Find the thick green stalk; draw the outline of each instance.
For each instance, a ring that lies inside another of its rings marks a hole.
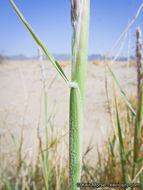
[[[85,90],[86,70],[88,55],[88,47],[89,25],[89,14],[90,0],[71,0],[71,20],[73,28],[72,49],[72,72],[71,74],[72,82],[76,82],[77,88],[71,87],[70,98],[70,121],[69,144],[69,176],[70,190],[75,190],[80,189],[77,187],[77,183],[80,182],[81,172],[82,150],[81,152],[82,136],[82,132],[84,113],[84,108]]]

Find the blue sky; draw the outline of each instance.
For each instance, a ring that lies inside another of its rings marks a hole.
[[[71,53],[71,43],[72,29],[70,21],[70,0],[14,0],[14,1],[27,20],[41,40],[44,42],[48,49],[52,53]],[[143,0],[91,0],[90,26],[89,49],[89,54],[99,53],[99,49],[102,54],[106,54],[120,34],[128,24],[129,20],[133,19],[141,3],[143,3]],[[13,9],[11,5],[8,0],[0,0],[0,54],[9,55],[23,54],[27,56],[35,56],[37,53],[37,47],[34,41],[29,33]],[[130,30],[131,36],[131,51],[134,55],[135,47],[135,31],[137,26],[140,25],[141,29],[143,29],[143,9],[138,18],[131,28]],[[126,43],[124,50],[123,55],[126,55],[127,49],[128,37]],[[111,54],[114,55],[118,50],[120,43]]]

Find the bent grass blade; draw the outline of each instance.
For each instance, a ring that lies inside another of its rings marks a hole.
[[[30,25],[28,23],[25,19],[24,17],[19,10],[15,4],[12,0],[9,0],[11,4],[15,10],[22,21],[28,30],[31,34],[33,38],[38,45],[43,51],[53,65],[56,69],[58,72],[62,77],[65,81],[67,84],[68,82],[68,80],[64,72],[57,61],[54,58],[47,49],[45,45],[42,42],[37,36],[34,32]]]
[[[116,83],[116,84],[120,91],[126,103],[134,116],[136,116],[136,113],[129,101],[125,93],[119,83],[115,75],[111,69],[111,68],[107,63],[107,67],[114,80]]]

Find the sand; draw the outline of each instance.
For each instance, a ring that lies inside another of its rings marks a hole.
[[[44,123],[44,101],[43,86],[39,61],[33,60],[5,60],[0,66],[0,147],[1,163],[0,167],[4,166],[2,160],[5,159],[10,162],[13,160],[20,143],[21,131],[22,127],[24,127],[23,151],[29,160],[34,158],[37,154],[38,145],[37,132],[37,128],[39,127],[41,139],[44,143],[45,132]],[[84,120],[85,120],[83,131],[83,150],[84,152],[92,137],[92,144],[95,146],[89,155],[94,161],[97,157],[96,150],[97,143],[100,148],[107,137],[111,136],[112,130],[105,88],[105,78],[104,65],[102,61],[99,61],[98,64],[88,63],[87,70],[86,96]],[[47,85],[49,85],[56,75],[58,76],[52,86],[48,90],[48,115],[54,112],[55,116],[53,120],[53,127],[55,135],[59,136],[68,133],[60,143],[64,143],[64,148],[65,156],[68,157],[68,134],[69,126],[68,128],[69,114],[69,88],[62,79],[61,76],[57,75],[57,71],[53,68],[52,64],[45,60]],[[136,69],[135,64],[129,64],[126,62],[115,62],[111,66],[121,85],[125,91],[128,97],[136,96]],[[110,73],[107,71],[108,85],[108,90],[110,102],[112,108],[112,112],[114,113],[114,109],[112,85],[112,79]],[[68,78],[70,79],[70,73],[71,65],[66,62],[61,61],[64,70]],[[123,102],[123,99],[117,89],[118,101]],[[14,136],[15,141],[11,139]]]

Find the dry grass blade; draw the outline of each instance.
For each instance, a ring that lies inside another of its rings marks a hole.
[[[139,8],[135,16],[131,21],[130,23],[129,21],[129,23],[122,33],[121,33],[119,37],[115,42],[111,48],[107,53],[105,57],[105,59],[110,55],[112,51],[121,39],[128,30],[138,17],[143,7],[143,3],[142,3]]]

